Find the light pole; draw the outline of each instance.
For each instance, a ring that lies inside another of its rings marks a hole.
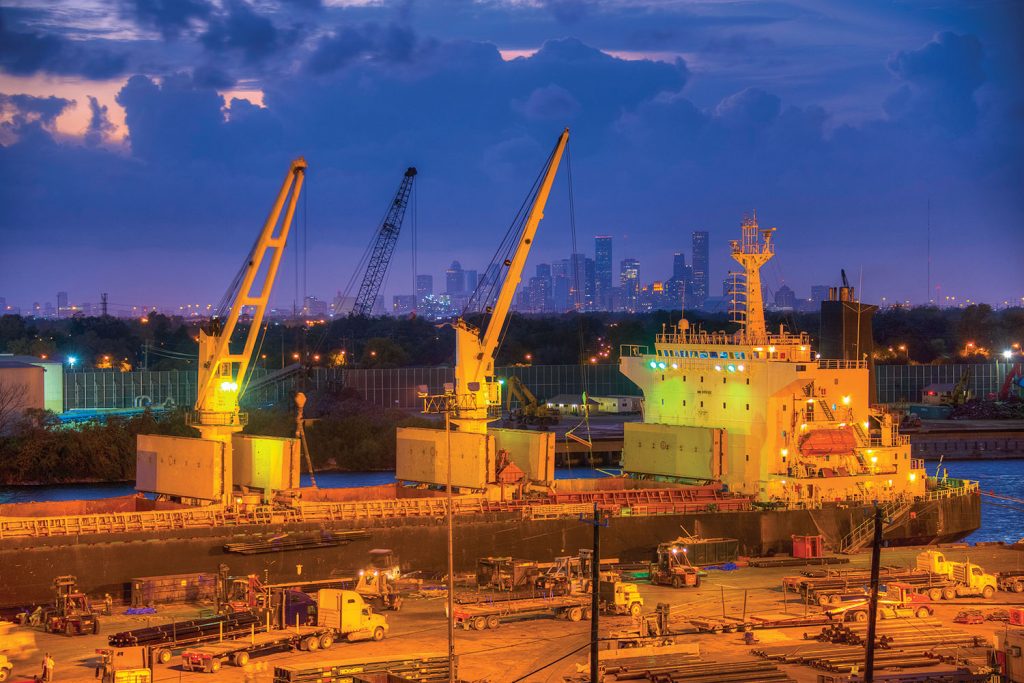
[[[453,548],[453,509],[451,450],[451,431],[450,427],[451,405],[449,404],[445,412],[446,450],[446,507],[447,529],[447,631],[448,641],[448,677],[449,683],[455,683],[455,653],[454,630],[454,571]]]

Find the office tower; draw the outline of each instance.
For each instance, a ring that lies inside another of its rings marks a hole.
[[[810,297],[811,301],[817,304],[828,300],[829,296],[829,287],[825,285],[813,285],[811,288],[811,295]]]
[[[446,293],[450,295],[461,294],[465,292],[465,274],[460,264],[457,260],[452,262],[446,273]]]
[[[421,300],[425,297],[433,294],[433,276],[428,274],[424,275],[416,275],[416,282],[415,286],[417,301]]]
[[[692,236],[692,257],[694,306],[700,308],[708,297],[710,292],[709,285],[710,281],[709,264],[709,236],[707,231],[693,231]]]
[[[596,308],[600,310],[611,310],[611,291],[613,284],[612,236],[596,236],[595,241],[595,286]]]
[[[57,317],[63,317],[69,314],[68,297],[68,293],[62,291],[57,293]]]
[[[396,316],[406,316],[416,312],[417,297],[414,295],[393,295],[392,313]]]
[[[774,297],[775,307],[782,309],[794,309],[796,305],[796,299],[795,292],[786,285],[782,285],[776,292]]]
[[[624,310],[631,312],[639,311],[639,301],[640,285],[639,272],[640,264],[639,260],[632,258],[628,258],[620,261],[620,283],[622,302]]]
[[[479,279],[478,276],[478,271],[474,270],[465,270],[464,272],[465,292],[472,293],[477,287]]]
[[[673,256],[672,279],[683,281],[685,280],[686,268],[686,263],[685,254],[681,252],[677,252]]]

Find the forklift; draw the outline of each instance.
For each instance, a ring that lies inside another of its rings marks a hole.
[[[685,547],[681,551],[677,543],[663,543],[658,545],[657,554],[657,561],[650,565],[650,580],[651,584],[671,586],[675,588],[691,587],[698,588],[701,582],[699,571],[689,563]]]
[[[95,677],[103,683],[151,683],[153,679],[152,664],[152,653],[149,647],[133,647],[117,649],[105,648],[96,650],[100,663],[96,666]]]
[[[68,636],[92,634],[98,634],[100,629],[99,620],[88,597],[77,589],[77,580],[75,576],[65,575],[54,578],[55,601],[53,607],[43,610],[40,621],[45,631],[52,633],[62,633]]]

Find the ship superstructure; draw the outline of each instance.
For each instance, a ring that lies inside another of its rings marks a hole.
[[[657,335],[652,348],[634,345],[623,347],[620,370],[643,390],[644,398],[643,422],[625,424],[623,468],[635,476],[690,482],[722,482],[729,490],[761,500],[813,506],[836,501],[912,500],[925,494],[924,462],[911,459],[908,438],[899,435],[892,415],[869,406],[868,348],[860,359],[824,359],[812,349],[809,335],[780,329],[770,334],[766,329],[761,294],[760,269],[774,254],[774,229],[761,229],[754,216],[743,221],[741,239],[731,242],[732,256],[744,269],[744,287],[738,289],[734,319],[741,325],[736,332],[708,332],[691,327],[685,319]]]

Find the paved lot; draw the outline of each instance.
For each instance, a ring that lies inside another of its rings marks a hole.
[[[473,681],[511,682],[520,679],[537,682],[560,681],[586,660],[590,623],[542,619],[502,625],[498,630],[455,632],[462,679]],[[330,652],[273,654],[256,659],[247,672],[227,665],[217,676],[180,670],[176,658],[168,665],[157,665],[156,681],[270,681],[274,664],[311,662],[397,654],[448,652],[443,598],[408,599],[401,613],[386,613],[392,628],[389,637],[381,643],[336,644]],[[674,589],[641,584],[640,589],[649,611],[659,602],[669,603],[681,617],[720,617],[724,610],[727,615],[740,616],[746,606],[746,614],[771,613],[812,614],[818,611],[790,594],[784,603],[780,579],[798,573],[798,567],[767,569],[746,568],[731,572],[711,572],[700,589]],[[35,636],[39,652],[26,661],[17,663],[14,680],[30,680],[45,650],[57,660],[57,681],[94,681],[95,649],[106,646],[106,634],[153,623],[197,616],[197,607],[162,608],[156,617],[109,616],[102,621],[103,634],[71,638],[38,632]],[[990,571],[1024,569],[1024,553],[992,547],[947,549],[950,559],[969,558]],[[678,642],[697,642],[706,658],[731,661],[750,657],[740,634],[680,636]],[[937,604],[936,617],[947,622],[963,607],[991,608],[1024,604],[1024,595],[997,593],[993,600],[969,599]],[[764,643],[801,639],[804,631],[817,632],[819,627],[759,631],[756,636]],[[884,550],[883,564],[911,565],[918,549]],[[630,628],[631,620],[627,617],[601,617],[601,634]],[[991,638],[1004,625],[988,621],[984,625],[955,627]],[[797,681],[815,682],[817,672],[804,666],[786,669]],[[853,557],[850,567],[868,566],[868,554]],[[565,656],[560,662],[532,673]]]

